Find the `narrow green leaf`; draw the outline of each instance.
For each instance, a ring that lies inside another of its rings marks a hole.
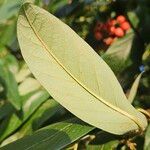
[[[150,150],[150,124],[147,129],[145,137],[144,150]]]
[[[6,47],[0,44],[0,63],[1,67],[7,67],[9,71],[11,71],[13,74],[14,75],[18,72],[19,68],[19,65],[17,59],[13,55],[9,53]]]
[[[120,72],[127,67],[130,63],[128,60],[131,50],[132,44],[134,37],[134,33],[131,29],[124,37],[116,39],[117,40],[113,42],[113,43],[108,49],[104,55],[102,55],[102,57],[112,69],[116,74]]]
[[[17,12],[18,12],[22,2],[22,0],[14,0],[16,1],[12,0],[5,0],[1,7],[0,8],[0,23],[3,23],[8,19],[17,14]]]
[[[45,90],[40,90],[35,92],[33,93],[35,94],[31,93],[30,95],[24,97],[24,101],[22,111],[19,112],[18,115],[15,113],[14,113],[9,117],[4,120],[0,125],[0,141],[4,140],[7,136],[8,136],[23,124],[33,113],[42,103],[48,99],[49,95]]]
[[[137,77],[132,85],[132,86],[130,90],[129,97],[128,95],[128,100],[132,103],[136,95],[140,81],[141,78],[143,73],[140,73]]]
[[[87,146],[86,150],[115,150],[117,147],[119,143],[119,141],[115,140],[116,141],[111,141],[104,144],[98,145],[87,145]]]
[[[93,130],[94,127],[89,126],[77,119],[72,119],[74,120],[71,120],[50,125],[38,131],[32,135],[31,136],[27,136],[21,139],[7,145],[1,148],[1,150],[10,150],[14,149],[29,150],[49,150],[47,149],[56,150],[61,149],[75,141],[83,136],[92,130]]]
[[[7,65],[9,70],[13,73],[14,76],[18,71],[19,69],[19,67],[18,63],[16,59],[13,55],[9,54],[5,57],[4,56],[5,61],[5,65]]]
[[[121,136],[117,136],[113,134],[109,134],[109,133],[102,131],[100,131],[96,133],[96,137],[87,145],[86,149],[88,150],[92,149],[90,150],[99,150],[97,149],[102,150],[116,150],[119,143],[119,137]]]
[[[131,48],[134,36],[134,33],[131,29],[125,36],[116,40],[109,48],[106,52],[105,54],[107,55],[111,55],[113,57],[117,57],[122,60],[122,61],[127,59],[131,50]]]
[[[9,102],[10,100],[10,102],[18,111],[21,107],[21,100],[18,90],[18,86],[16,81],[12,73],[12,72],[9,71],[8,67],[7,67],[3,64],[1,64],[2,62],[0,61],[0,78],[3,79],[6,90],[6,95]]]
[[[150,61],[150,44],[148,44],[144,53],[142,57],[143,62],[145,63],[149,63]]]
[[[138,16],[135,11],[130,11],[128,12],[127,13],[128,17],[130,21],[134,28],[137,28],[140,21]]]
[[[21,128],[21,129],[14,134],[10,136],[5,140],[4,139],[3,143],[0,145],[3,146],[19,139],[26,135],[30,135],[34,130],[39,128],[45,121],[49,119],[62,109],[62,108],[57,102],[52,99],[50,100],[48,100],[41,105],[31,117]]]
[[[33,92],[39,89],[40,87],[41,89],[41,86],[39,82],[35,79],[31,77],[29,77],[25,79],[19,86],[19,91],[20,95],[25,95],[31,92]]]
[[[134,132],[138,130],[144,130],[147,125],[147,122],[145,116],[136,110],[128,101],[120,85],[111,69],[108,66],[94,51],[90,46],[86,43],[73,31],[66,25],[58,19],[44,10],[38,7],[28,3],[25,3],[20,12],[17,26],[18,38],[22,53],[30,69],[35,76],[44,87],[58,102],[75,115],[84,121],[94,126],[115,134],[124,134],[128,132]]]
[[[30,74],[31,76],[31,73],[29,69],[26,65],[27,64],[23,65],[19,72],[17,73],[15,77],[17,82],[21,82],[25,80],[27,76],[28,77]]]
[[[12,112],[13,114],[14,110],[13,106],[9,103],[7,103],[3,104],[0,108],[0,121],[11,114]]]
[[[56,10],[60,10],[58,9],[63,7],[63,6],[68,4],[68,1],[66,0],[63,0],[59,1],[55,1],[51,2],[53,1],[49,2],[49,7],[48,7],[50,12],[54,13],[58,11]]]
[[[1,30],[0,35],[0,43],[6,46],[6,45],[10,47],[14,40],[15,40],[16,36],[16,21],[9,23],[8,25],[6,24],[3,25],[0,30]]]

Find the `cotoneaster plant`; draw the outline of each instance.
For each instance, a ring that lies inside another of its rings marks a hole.
[[[133,107],[127,99],[121,87],[114,74],[107,64],[98,56],[90,46],[75,33],[72,29],[50,13],[30,3],[25,3],[22,7],[19,15],[17,29],[18,35],[18,39],[23,56],[31,71],[41,84],[50,94],[58,102],[77,117],[93,126],[114,134],[121,135],[129,133],[137,134],[143,132],[148,124],[145,116]]]

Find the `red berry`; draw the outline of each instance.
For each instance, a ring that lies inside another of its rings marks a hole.
[[[95,32],[94,35],[96,40],[101,40],[102,38],[102,34],[99,32]]]
[[[109,37],[103,40],[103,42],[107,45],[111,45],[113,41],[113,38],[111,37]]]
[[[118,23],[122,23],[126,21],[126,19],[123,15],[119,15],[116,20],[117,20]]]
[[[120,25],[120,26],[123,30],[128,31],[126,30],[130,29],[130,24],[127,22],[125,22]]]
[[[111,26],[110,29],[111,34],[114,34],[115,32],[115,27],[113,26]]]
[[[115,29],[115,35],[118,37],[122,37],[124,35],[124,31],[122,30],[123,29],[119,27]]]
[[[113,18],[110,22],[110,26],[115,26],[117,23],[118,22],[114,19]]]

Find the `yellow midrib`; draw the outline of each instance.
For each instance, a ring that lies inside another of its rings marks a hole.
[[[66,73],[70,75],[73,79],[74,80],[83,88],[89,93],[104,104],[111,108],[112,109],[131,119],[133,121],[138,125],[141,131],[143,131],[144,130],[142,126],[137,119],[137,118],[124,111],[117,107],[106,101],[105,100],[94,93],[88,88],[79,81],[77,80],[79,79],[75,79],[77,78],[73,76],[57,58],[49,49],[47,46],[38,34],[36,30],[30,21],[27,14],[25,9],[23,5],[23,11],[24,9],[25,16],[30,26],[37,37],[39,41],[40,41],[44,48],[48,53],[49,54],[53,57],[56,62],[64,69]],[[29,4],[31,8],[32,7],[31,4]]]

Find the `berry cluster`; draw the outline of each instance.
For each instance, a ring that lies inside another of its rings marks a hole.
[[[102,41],[107,45],[113,44],[112,43],[116,37],[123,37],[125,35],[126,31],[130,29],[130,25],[129,23],[123,15],[119,15],[116,19],[110,19],[105,23],[97,22],[97,23],[94,29],[94,36],[97,41]]]

